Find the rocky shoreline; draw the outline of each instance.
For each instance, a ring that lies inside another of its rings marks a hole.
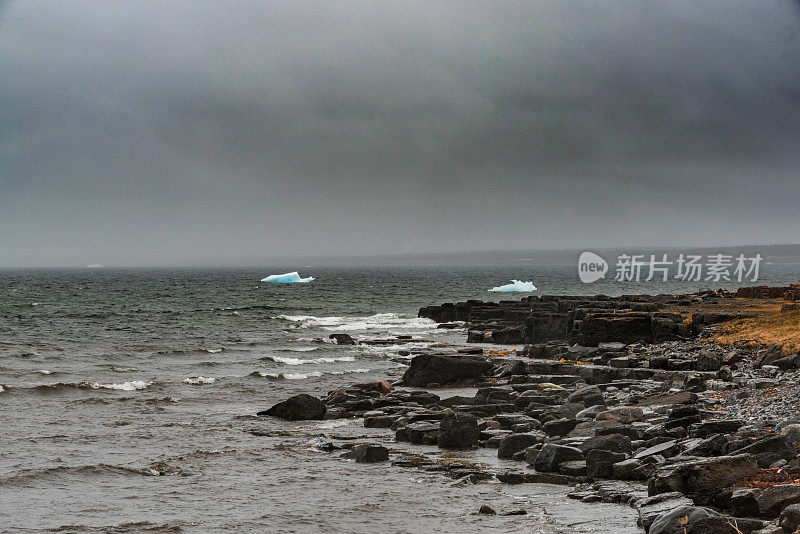
[[[774,300],[794,300],[795,293],[746,289],[743,296],[722,291],[676,296],[574,297],[529,297],[516,302],[484,303],[475,301],[422,308],[419,315],[433,319],[446,328],[466,328],[471,343],[525,344],[515,351],[508,347],[435,345],[401,352],[410,360],[401,381],[364,383],[331,392],[325,399],[300,394],[257,414],[289,420],[363,418],[364,427],[392,429],[396,441],[445,450],[495,449],[504,466],[493,470],[445,455],[437,459],[405,453],[393,454],[384,446],[371,443],[323,444],[322,448],[357,462],[391,461],[398,465],[440,472],[467,484],[492,479],[507,484],[542,482],[575,486],[568,496],[586,503],[615,502],[637,509],[640,527],[650,534],[685,533],[748,533],[771,534],[796,532],[800,526],[800,371],[800,357],[775,347],[746,344],[722,347],[709,340],[717,324],[757,313],[758,306],[786,306]],[[494,510],[476,504],[476,512],[494,514]],[[354,342],[345,335],[335,335],[338,343]],[[373,341],[400,343],[414,340]]]

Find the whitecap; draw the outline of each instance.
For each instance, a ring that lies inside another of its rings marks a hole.
[[[120,367],[116,366],[111,369],[115,372],[121,372],[119,373],[125,372],[137,372],[140,370],[134,367]]]
[[[214,349],[208,348],[210,349],[203,349],[207,352],[212,354],[221,352],[224,350],[221,348]]]
[[[183,380],[184,383],[193,385],[212,384],[216,381],[214,377],[208,377],[198,376],[196,377],[190,377]]]
[[[0,385],[0,392],[4,392],[5,391],[5,387],[2,385]]]
[[[350,356],[338,357],[323,357],[311,359],[305,359],[286,357],[271,356],[261,359],[266,359],[287,365],[298,365],[320,363],[351,362],[355,360],[355,358]]]
[[[295,323],[295,328],[321,327],[328,330],[345,331],[392,330],[407,330],[411,329],[422,330],[436,330],[437,323],[430,319],[407,315],[392,313],[379,313],[369,316],[327,316],[321,317],[310,315],[280,315],[274,318],[289,321]]]
[[[370,369],[362,368],[359,368],[355,369],[349,369],[341,371],[332,371],[328,374],[336,375],[340,375],[354,373],[366,373],[370,372]]]
[[[130,391],[145,389],[153,383],[140,380],[136,381],[129,381],[121,383],[115,383],[103,384],[95,382],[90,385],[94,389],[106,389]]]
[[[40,369],[33,372],[45,375],[49,375],[53,373],[53,371],[48,370],[44,369]]]
[[[298,380],[305,379],[311,377],[318,377],[322,376],[322,372],[298,373],[279,373],[259,371],[257,373],[260,377],[276,379],[281,380],[285,379],[288,380]]]

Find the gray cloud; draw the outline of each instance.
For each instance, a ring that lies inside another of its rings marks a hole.
[[[53,1],[0,3],[0,225],[0,265],[165,263],[206,257],[306,255],[662,244],[701,245],[797,241],[800,147],[800,10],[796,2],[478,2],[362,3],[161,1],[112,4]]]

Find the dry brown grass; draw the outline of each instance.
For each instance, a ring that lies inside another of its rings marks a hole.
[[[750,340],[766,345],[783,345],[783,354],[792,354],[800,351],[800,309],[758,317],[733,321],[722,324],[720,330],[714,337],[714,341],[721,345],[730,346],[736,343],[743,343]]]

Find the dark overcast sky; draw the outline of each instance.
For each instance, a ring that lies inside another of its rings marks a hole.
[[[25,0],[0,3],[0,266],[109,264],[122,265],[162,264],[206,258],[403,253],[468,250],[800,242],[800,4],[796,1],[508,2],[255,2],[183,1],[91,2]]]

